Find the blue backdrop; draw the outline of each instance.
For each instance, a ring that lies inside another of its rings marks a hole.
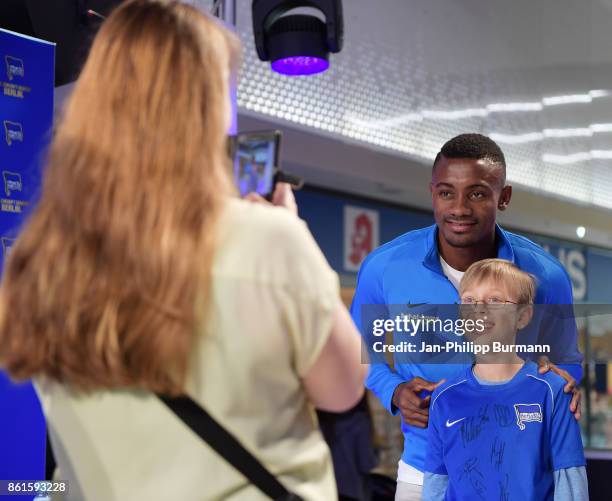
[[[35,39],[0,29],[0,173],[0,236],[1,248],[0,271],[27,212],[31,208],[39,192],[43,157],[51,132],[53,113],[54,71],[55,44]],[[44,479],[45,423],[39,404],[31,384],[13,385],[0,370],[0,479]],[[21,496],[14,499],[28,499]]]

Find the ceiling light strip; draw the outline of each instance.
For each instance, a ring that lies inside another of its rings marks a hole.
[[[424,110],[396,116],[379,120],[365,120],[349,113],[345,119],[353,125],[370,129],[387,128],[397,127],[407,123],[420,122],[424,119],[455,120],[487,116],[491,113],[502,112],[515,112],[542,111],[544,107],[571,104],[581,104],[590,103],[595,99],[611,96],[611,92],[607,90],[592,90],[585,94],[562,95],[545,97],[540,102],[490,103],[483,108],[472,108],[460,110]]]
[[[604,123],[600,124],[591,124],[587,127],[579,128],[551,129],[545,129],[540,132],[532,132],[514,135],[494,132],[488,135],[495,141],[507,144],[521,144],[541,141],[545,139],[554,138],[592,137],[595,133],[608,133],[612,132],[612,123]]]
[[[565,165],[584,162],[593,160],[606,159],[612,159],[612,150],[591,150],[584,152],[578,152],[566,155],[551,154],[547,153],[542,155],[541,159],[545,162],[558,165]]]

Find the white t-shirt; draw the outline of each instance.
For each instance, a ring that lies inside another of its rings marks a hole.
[[[440,261],[443,271],[445,275],[451,282],[456,289],[459,290],[459,285],[463,276],[465,272],[460,271],[453,268],[440,256]]]
[[[400,459],[398,466],[398,481],[404,482],[416,485],[423,485],[423,473],[417,469]],[[465,272],[460,271],[453,268],[440,256],[440,262],[444,273],[456,289],[459,289],[460,282]]]
[[[218,245],[213,267],[210,309],[193,345],[187,392],[248,449],[288,488],[308,500],[317,501],[337,498],[330,452],[318,428],[315,412],[308,400],[301,379],[313,365],[330,334],[339,298],[338,275],[331,269],[303,221],[281,208],[266,207],[231,199],[218,226]],[[38,380],[36,384],[49,425],[61,478],[69,481],[70,489],[65,501],[184,500],[256,500],[267,499],[238,472],[174,416],[154,395],[144,391],[100,391],[87,395],[76,393],[64,385]]]
[[[398,465],[398,474],[397,478],[398,482],[402,482],[422,486],[424,482],[424,473],[400,459]]]

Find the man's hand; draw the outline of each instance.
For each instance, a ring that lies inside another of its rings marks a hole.
[[[576,386],[576,381],[568,372],[556,366],[545,356],[540,356],[537,361],[540,374],[543,374],[551,370],[566,380],[568,382],[564,387],[564,393],[573,393],[570,405],[570,410],[573,414],[577,421],[581,416],[580,401],[581,403],[581,394],[579,390]]]
[[[426,428],[428,424],[429,414],[429,408],[431,397],[430,395],[424,398],[420,398],[419,393],[424,390],[433,392],[436,387],[443,383],[446,380],[441,380],[436,383],[425,380],[419,377],[416,377],[411,380],[396,387],[392,399],[393,404],[399,409],[406,423],[421,428]]]

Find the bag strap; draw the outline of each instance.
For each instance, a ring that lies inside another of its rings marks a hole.
[[[299,496],[288,491],[254,456],[241,445],[239,441],[222,426],[203,408],[189,397],[184,396],[173,398],[157,394],[158,398],[186,425],[230,464],[244,475],[249,481],[270,498],[277,501],[302,501]]]

